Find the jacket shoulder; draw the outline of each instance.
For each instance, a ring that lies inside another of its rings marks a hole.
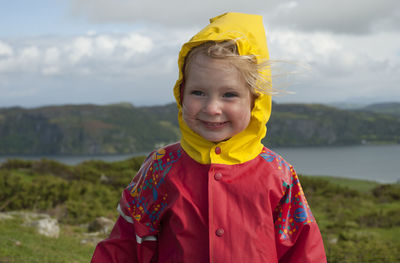
[[[281,156],[273,151],[265,147],[264,147],[262,151],[259,156],[263,159],[265,163],[264,164],[268,166],[268,167],[271,172],[285,183],[290,184],[293,178],[292,177],[294,170],[293,166],[289,163]]]
[[[145,234],[158,232],[159,221],[164,211],[169,206],[168,193],[164,190],[165,180],[174,163],[178,161],[182,155],[182,151],[179,144],[174,144],[159,149],[151,153],[144,162],[137,174],[129,185],[124,189],[122,198],[120,202],[120,206],[123,212],[131,217],[133,222],[136,222],[144,226],[148,229]]]
[[[142,164],[140,169],[132,182],[133,183],[141,178],[139,177],[145,177],[149,175],[151,171],[163,171],[167,167],[179,160],[182,154],[182,150],[179,143],[175,143],[158,149],[150,153]]]
[[[180,144],[181,143],[175,143],[161,148],[153,152],[148,158],[151,158],[152,162],[155,163],[166,163],[170,164],[175,162],[179,156],[180,158],[182,154],[182,150]]]

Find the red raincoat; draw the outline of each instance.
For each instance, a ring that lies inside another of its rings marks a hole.
[[[120,216],[109,238],[101,242],[97,247],[92,262],[253,262],[326,262],[325,255],[321,236],[317,225],[308,205],[294,169],[278,155],[266,148],[254,159],[246,163],[235,165],[226,165],[216,164],[206,165],[198,163],[189,157],[177,143],[152,154],[146,161],[131,184],[124,191],[119,206]]]

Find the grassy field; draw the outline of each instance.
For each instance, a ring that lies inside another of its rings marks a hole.
[[[379,185],[379,183],[372,181],[363,180],[340,177],[321,176],[320,178],[325,179],[331,183],[344,187],[348,187],[347,188],[356,190],[363,193],[367,193],[371,191],[371,190]]]
[[[0,220],[0,262],[3,263],[19,262],[24,263],[67,263],[90,262],[91,257],[95,245],[92,243],[82,244],[81,241],[86,237],[78,232],[70,232],[71,226],[62,225],[60,237],[56,239],[40,235],[35,232],[33,228],[24,226],[22,224],[22,220]]]
[[[58,219],[61,227],[61,233],[59,239],[49,238],[36,234],[33,229],[22,225],[22,220],[0,220],[0,263],[11,262],[89,262],[97,240],[88,234],[86,224],[98,216],[105,216],[114,220],[117,215],[115,208],[122,189],[131,179],[142,162],[143,157],[114,163],[107,163],[99,161],[86,162],[75,166],[68,166],[48,160],[36,161],[9,161],[0,167],[0,211],[10,211],[21,210],[45,212]],[[304,190],[321,230],[329,262],[400,262],[400,184],[380,184],[373,182],[352,179],[328,177],[300,176]]]
[[[375,182],[343,178],[325,177],[303,177],[301,179],[306,195],[321,229],[329,262],[400,262],[400,184],[379,184]]]

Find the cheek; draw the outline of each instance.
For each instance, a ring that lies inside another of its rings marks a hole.
[[[185,112],[186,115],[194,115],[198,113],[201,109],[202,107],[201,100],[191,97],[193,96],[187,95],[189,96],[184,97],[182,105],[182,111]]]
[[[249,105],[248,104],[246,105],[242,105],[244,106],[239,109],[238,109],[234,115],[235,117],[236,115],[237,122],[237,126],[240,126],[240,128],[244,129],[249,125],[251,117],[251,110]],[[247,109],[248,110],[243,110],[243,109]]]
[[[186,122],[187,120],[188,112],[186,107],[184,103],[182,103],[182,117]]]
[[[244,112],[242,112],[242,125],[243,127],[247,127],[250,122],[251,115],[250,111],[246,112],[248,111]]]
[[[195,106],[191,100],[187,98],[186,97],[183,101],[182,106],[182,116],[184,120],[186,123],[190,121],[190,120],[194,118],[195,114]]]

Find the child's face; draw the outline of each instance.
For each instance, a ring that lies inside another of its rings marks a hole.
[[[183,93],[183,106],[182,108],[183,118],[187,125],[195,132],[207,140],[214,142],[219,142],[230,138],[236,134],[242,131],[248,126],[251,115],[252,95],[244,79],[238,70],[228,62],[222,59],[216,59],[210,58],[202,54],[195,56],[189,66],[185,81]]]

